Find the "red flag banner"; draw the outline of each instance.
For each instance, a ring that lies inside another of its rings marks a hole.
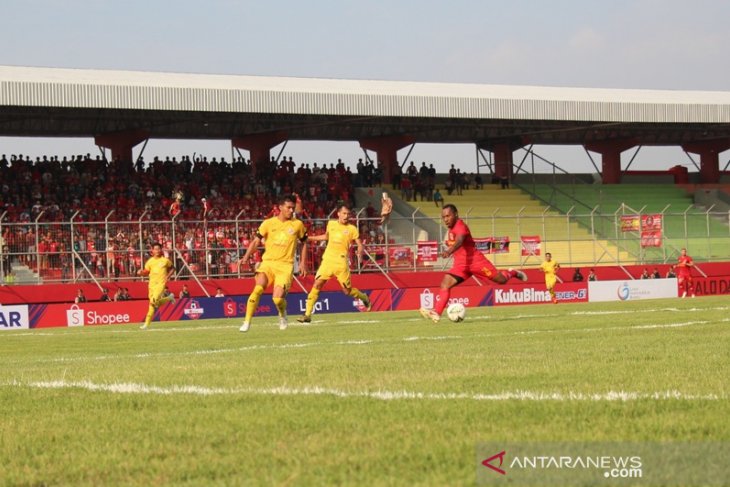
[[[487,254],[491,253],[492,245],[492,238],[474,238],[475,246],[476,250],[477,250],[484,254]]]
[[[647,215],[641,215],[641,228],[642,232],[647,231],[662,231],[662,214],[649,214]]]
[[[438,241],[418,241],[417,244],[417,254],[419,262],[436,262],[438,258]]]
[[[509,248],[510,240],[508,236],[503,237],[474,238],[475,246],[476,249],[484,254],[509,253]]]
[[[510,240],[508,236],[503,237],[493,237],[492,240],[491,253],[509,253],[509,248]]]
[[[412,259],[412,250],[408,247],[400,246],[389,247],[390,267],[402,267],[409,266],[413,264]]]
[[[541,236],[521,236],[521,241],[522,249],[521,256],[537,256],[541,255]]]
[[[662,247],[662,238],[663,216],[662,214],[650,214],[641,216],[641,247]]]
[[[641,247],[662,247],[662,234],[661,230],[657,231],[641,231]]]

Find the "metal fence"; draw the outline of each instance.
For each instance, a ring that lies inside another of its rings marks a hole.
[[[34,222],[8,223],[0,214],[0,275],[14,275],[7,283],[50,283],[92,281],[122,281],[135,279],[154,242],[161,242],[166,255],[175,262],[176,279],[200,279],[250,276],[258,256],[239,267],[239,262],[261,221],[239,218],[228,220],[180,220],[150,221],[144,213],[135,221],[114,221],[111,212],[104,221],[89,222],[79,221],[77,215],[64,222],[44,222],[42,213]],[[495,237],[502,245],[494,246],[488,256],[498,267],[537,266],[547,251],[565,267],[675,262],[681,248],[686,247],[696,261],[730,260],[730,212],[661,212],[662,230],[657,240],[642,242],[641,228],[627,229],[626,217],[635,216],[641,223],[642,213],[623,206],[610,214],[596,212],[559,215],[546,211],[541,214],[502,214],[499,210],[488,216],[480,216],[466,210],[463,215],[475,237]],[[440,247],[445,238],[445,229],[430,218],[415,214],[406,218],[393,217],[388,225],[380,226],[376,220],[364,218],[361,210],[356,220],[365,244],[366,258],[360,269],[352,259],[356,272],[362,273],[406,270],[445,269],[450,262],[435,257],[424,241],[436,241]],[[525,252],[520,240],[524,236],[538,236],[541,241],[540,254]],[[310,244],[310,269],[318,266],[325,246]],[[308,220],[307,224],[311,234],[323,233],[327,220]]]

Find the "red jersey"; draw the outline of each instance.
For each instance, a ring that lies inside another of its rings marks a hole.
[[[690,267],[693,263],[693,260],[689,255],[683,256],[680,255],[678,259],[677,272],[678,276],[689,276],[691,273]]]
[[[476,252],[474,240],[468,227],[460,218],[459,218],[452,228],[448,232],[446,238],[446,243],[449,247],[453,245],[458,235],[464,235],[465,237],[463,243],[452,255],[455,262],[469,260]]]
[[[180,203],[176,201],[171,204],[169,211],[169,214],[173,217],[177,216],[180,212],[181,210]]]

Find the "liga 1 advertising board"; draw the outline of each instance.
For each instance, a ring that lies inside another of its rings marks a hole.
[[[624,301],[646,299],[654,299],[678,297],[678,287],[676,278],[665,278],[663,279],[625,280],[607,281],[592,281],[588,283],[589,297],[589,302]]]

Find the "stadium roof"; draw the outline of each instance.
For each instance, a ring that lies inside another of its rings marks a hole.
[[[517,138],[526,143],[547,144],[576,144],[615,138],[635,138],[642,144],[671,145],[730,136],[730,92],[601,89],[299,78],[187,74],[0,66],[0,136],[91,136],[127,130],[146,130],[152,138],[225,139],[264,132],[285,131],[291,140],[352,140],[391,135],[412,135],[419,142],[446,143],[481,142]]]

